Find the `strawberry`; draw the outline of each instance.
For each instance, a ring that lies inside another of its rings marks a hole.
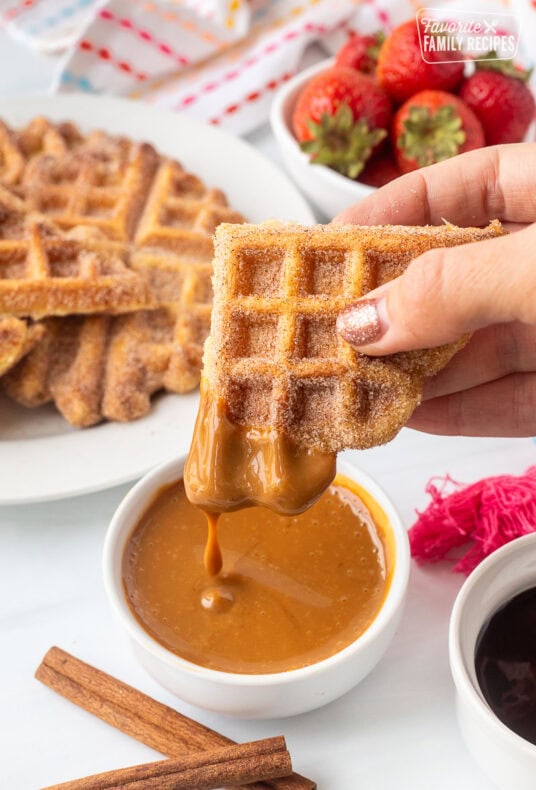
[[[517,67],[512,61],[487,60],[479,59],[476,63],[476,72],[462,83],[460,96],[478,117],[483,127],[486,139],[488,145],[519,142],[523,140],[535,113],[535,99],[526,83],[530,76],[530,72]],[[494,57],[495,53],[490,52],[484,58]]]
[[[428,63],[422,57],[416,20],[411,20],[396,28],[386,40],[379,53],[377,69],[377,78],[384,89],[396,102],[403,102],[417,92],[428,89],[454,91],[463,79],[464,66],[463,62],[453,62],[457,53],[447,52],[431,52],[426,54],[427,60],[448,61]]]
[[[388,183],[401,175],[401,172],[395,160],[391,151],[387,152],[383,152],[376,156],[373,156],[367,163],[365,168],[359,176],[358,181],[364,184],[375,187],[380,187]]]
[[[479,120],[461,99],[447,92],[427,90],[416,94],[398,109],[393,121],[392,136],[397,162],[402,172],[406,172],[441,161],[463,152],[485,146],[484,132]]]
[[[292,127],[302,149],[308,153],[313,163],[326,165],[352,178],[360,173],[369,157],[387,135],[392,113],[391,103],[388,97],[372,78],[345,66],[334,66],[312,78],[299,96],[292,116]]]
[[[381,30],[373,34],[364,35],[356,33],[352,35],[346,43],[339,51],[336,57],[336,64],[349,67],[366,74],[374,74],[376,69],[379,52],[385,39],[385,35]]]

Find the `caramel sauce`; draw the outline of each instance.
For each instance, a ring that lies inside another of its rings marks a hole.
[[[204,564],[206,572],[212,576],[217,576],[222,569],[223,563],[222,555],[218,539],[218,528],[219,514],[213,513],[207,513],[208,531],[204,554]]]
[[[200,403],[192,444],[185,468],[184,477],[188,499],[207,513],[208,535],[204,557],[206,572],[216,576],[221,570],[221,557],[217,534],[218,514],[256,505],[263,505],[282,515],[293,515],[308,509],[328,487],[335,475],[336,455],[297,446],[281,432],[237,425],[226,416],[224,400],[213,395],[206,385],[202,382]]]
[[[206,534],[206,514],[188,501],[182,480],[161,489],[142,517],[128,540],[123,559],[123,578],[127,601],[140,624],[163,646],[193,663],[229,672],[246,673],[281,672],[314,663],[343,649],[367,629],[379,612],[390,584],[394,562],[394,544],[387,517],[369,493],[339,474],[331,486],[304,514],[283,516],[260,506],[221,514],[218,525],[224,569],[215,577],[202,568]]]
[[[280,432],[236,425],[226,416],[224,400],[213,395],[206,385],[202,383],[200,404],[192,444],[185,468],[184,477],[188,500],[208,513],[221,513],[256,505],[263,505],[280,514],[288,515],[300,513],[312,505],[334,479],[336,468],[336,455],[299,447]]]

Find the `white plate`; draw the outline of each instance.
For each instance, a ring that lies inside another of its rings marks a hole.
[[[0,394],[0,504],[15,504],[63,498],[104,489],[139,477],[152,467],[188,450],[199,397],[194,393],[186,396],[164,395],[156,398],[150,414],[141,420],[128,424],[107,423],[84,430],[73,430],[49,405],[32,411],[15,405]],[[43,96],[0,101],[0,116],[15,126],[23,125],[35,115],[45,115],[54,120],[72,120],[84,130],[99,128],[153,143],[160,151],[181,161],[186,168],[200,175],[207,184],[224,190],[232,206],[254,222],[272,218],[290,220],[307,224],[315,222],[311,210],[291,182],[272,164],[245,142],[223,131],[179,115],[156,110],[147,105],[113,98],[70,95],[66,96]]]

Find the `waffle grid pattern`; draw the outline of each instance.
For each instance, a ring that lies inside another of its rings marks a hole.
[[[401,229],[345,227],[308,229],[267,224],[263,227],[221,225],[216,232],[215,297],[212,332],[205,361],[206,374],[213,391],[223,393],[230,419],[242,425],[282,430],[299,444],[335,451],[348,447],[363,448],[390,440],[407,420],[420,399],[424,374],[436,373],[461,346],[455,343],[438,349],[374,359],[357,353],[336,333],[336,319],[341,310],[372,289],[401,273],[412,259],[428,248],[487,237],[485,231],[458,231],[449,236],[447,229],[424,229],[419,233],[407,234]]]
[[[236,249],[237,264],[221,297],[224,313],[223,320],[231,334],[220,361],[228,371],[227,399],[230,417],[238,423],[266,426],[287,427],[298,441],[302,440],[300,426],[304,425],[320,439],[328,415],[332,413],[334,422],[345,423],[349,431],[359,430],[373,419],[377,430],[392,416],[384,413],[386,400],[394,401],[399,392],[405,393],[402,419],[416,404],[419,394],[409,375],[390,363],[390,382],[383,373],[384,365],[358,354],[336,334],[337,314],[351,302],[377,285],[377,270],[367,259],[364,247],[341,244],[306,248],[298,235],[288,240],[283,248],[275,245],[252,249],[249,239],[242,249]]]
[[[25,162],[24,156],[16,142],[14,133],[0,120],[0,181],[7,186],[17,183],[23,173]]]
[[[0,375],[2,375],[16,365],[18,361],[24,357],[30,350],[38,344],[44,333],[44,327],[40,324],[30,324],[25,321],[16,318],[12,316],[2,316],[0,319]]]
[[[4,387],[11,397],[30,406],[53,399],[72,424],[87,425],[104,418],[127,420],[142,416],[150,407],[150,394],[162,388],[175,392],[186,392],[198,385],[204,341],[209,333],[212,302],[212,232],[221,221],[242,221],[219,190],[207,189],[200,179],[184,170],[179,163],[158,156],[151,146],[95,132],[84,138],[72,124],[55,124],[37,118],[19,133],[0,126],[0,180],[18,169],[7,165],[13,158],[7,146],[17,146],[25,165],[12,187],[18,195],[30,201],[32,208],[67,232],[63,256],[50,265],[40,256],[40,282],[45,293],[52,280],[59,282],[58,294],[71,288],[74,295],[83,293],[86,275],[94,276],[98,262],[115,260],[122,264],[112,274],[124,276],[122,289],[137,282],[138,298],[120,312],[137,311],[110,321],[107,316],[47,322],[46,339],[4,381]],[[67,297],[30,314],[49,315],[89,312],[111,312],[112,296],[106,301],[102,294],[86,311],[81,295],[79,305]],[[86,389],[91,405],[73,411],[68,398],[58,394],[66,388],[57,381],[68,382],[83,400],[83,387],[78,384],[82,368],[87,379],[95,378],[103,368],[110,373],[100,387],[90,380]],[[6,251],[14,277],[12,284],[20,302],[19,315],[29,314],[24,282],[19,279],[27,270]],[[99,365],[95,365],[93,345],[82,341],[99,333],[104,337]],[[86,249],[83,267],[76,269],[65,250]],[[66,332],[74,337],[69,347],[58,338]],[[0,240],[0,306],[2,289],[2,244]],[[85,366],[78,360],[86,356],[94,362]],[[87,277],[88,300],[93,286]],[[100,392],[98,409],[93,395]],[[88,324],[87,334],[83,330],[84,319]],[[65,357],[58,367],[57,356]],[[56,242],[45,240],[52,248]],[[140,285],[145,295],[140,299]]]
[[[96,227],[108,238],[128,242],[137,221],[157,166],[158,157],[152,146],[123,141],[103,140],[102,148],[96,147],[96,139],[94,135],[84,147],[77,146],[73,151],[66,150],[63,154],[42,154],[30,160],[18,191],[34,209],[50,217],[61,227],[67,229],[77,226]]]
[[[137,309],[148,304],[149,290],[144,280],[129,268],[115,252],[89,248],[80,240],[67,238],[40,217],[28,212],[26,204],[0,188],[0,312],[22,317],[37,317],[53,314],[59,315],[71,313],[118,312]]]
[[[196,385],[196,370],[191,359],[183,360],[182,355],[189,352],[182,344],[175,310],[169,307],[148,311],[139,311],[114,318],[107,316],[49,318],[37,325],[44,335],[17,366],[3,377],[4,390],[15,401],[31,408],[42,405],[52,400],[70,423],[79,427],[89,427],[104,418],[119,421],[130,421],[148,412],[152,395],[163,387],[174,392],[188,391]]]

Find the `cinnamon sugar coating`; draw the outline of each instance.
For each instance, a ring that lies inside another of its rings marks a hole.
[[[150,396],[159,389],[186,393],[199,383],[203,345],[209,330],[212,299],[212,235],[219,222],[242,222],[242,216],[229,207],[222,191],[207,188],[198,177],[184,170],[179,163],[159,155],[152,146],[96,131],[84,136],[72,123],[54,123],[38,117],[18,132],[0,123],[0,182],[10,187],[0,194],[0,310],[19,315],[46,316],[43,342],[4,380],[4,389],[17,401],[32,406],[52,399],[73,425],[84,426],[106,419],[129,420],[143,415],[150,407]],[[55,259],[49,264],[30,251],[27,259],[42,266],[31,286],[23,281],[27,273],[8,250],[2,274],[2,246],[29,235]],[[1,212],[3,194],[20,210],[15,219]],[[73,249],[79,257],[79,268],[72,263]],[[119,318],[110,318],[110,313],[129,313]],[[9,290],[5,273],[12,275]]]
[[[38,318],[47,315],[66,315],[71,313],[122,312],[147,306],[152,299],[145,279],[129,267],[119,249],[111,248],[94,238],[70,237],[61,231],[43,215],[31,211],[29,205],[0,186],[0,312],[22,317]]]
[[[196,336],[192,327],[183,325],[176,307],[169,306],[153,310],[139,311],[116,317],[104,316],[49,318],[41,322],[43,338],[2,380],[4,391],[12,400],[31,408],[53,401],[60,412],[74,427],[88,427],[106,419],[127,422],[144,416],[150,410],[152,394],[162,389],[178,393],[190,391],[196,384],[201,361],[201,339],[208,331],[208,325],[198,325]]]
[[[439,227],[372,226],[368,227],[334,225],[305,227],[288,224],[220,225],[216,232],[212,329],[205,348],[204,373],[210,389],[224,398],[229,418],[238,424],[280,430],[300,445],[335,453],[345,448],[365,448],[390,441],[407,421],[422,397],[423,377],[436,374],[468,340],[439,347],[374,358],[356,352],[336,332],[336,318],[343,309],[369,291],[401,274],[413,258],[432,248],[458,245],[491,238],[504,232],[496,220],[485,229],[456,227],[446,224]]]
[[[29,323],[13,316],[0,316],[0,376],[7,372],[12,368],[37,345],[43,336],[44,332],[44,327],[40,324]]]

